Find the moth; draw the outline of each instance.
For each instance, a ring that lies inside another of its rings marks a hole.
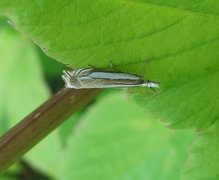
[[[125,73],[117,71],[108,71],[92,68],[80,68],[82,69],[68,70],[64,70],[63,72],[62,79],[64,80],[66,89],[67,88],[81,89],[98,88],[119,88],[140,87],[146,87],[150,88],[154,90],[154,88],[159,88],[159,83],[147,80],[140,76],[133,74]]]

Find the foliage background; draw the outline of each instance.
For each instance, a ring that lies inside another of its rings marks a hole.
[[[154,179],[160,178],[167,179],[172,179],[179,178],[181,169],[186,161],[186,148],[191,142],[194,136],[193,132],[185,131],[177,132],[173,130],[169,130],[165,128],[146,111],[141,107],[130,101],[123,91],[119,90],[109,90],[100,95],[97,100],[65,122],[62,126],[46,138],[25,156],[22,163],[18,163],[8,170],[8,171],[1,179],[43,178],[48,179],[98,179],[143,179],[147,178]],[[1,115],[1,134],[12,126],[48,98],[51,91],[54,91],[64,85],[60,79],[60,73],[63,67],[44,55],[36,46],[13,30],[4,22],[1,26],[1,38],[5,43],[1,45],[2,64],[5,68],[5,72],[1,75],[1,87],[2,98],[1,102],[3,109]],[[12,55],[11,49],[16,50]],[[54,67],[55,71],[51,71],[52,67]],[[161,173],[157,174],[158,168]]]
[[[117,90],[109,90],[105,92],[93,103],[74,116],[26,155],[24,159],[27,164],[14,166],[3,178],[19,178],[18,174],[24,175],[29,166],[38,172],[31,176],[41,176],[45,178],[66,179],[133,179],[194,179],[215,179],[219,178],[218,151],[218,83],[219,35],[218,2],[213,0],[192,2],[185,0],[179,2],[175,0],[163,1],[124,1],[114,0],[93,2],[85,0],[77,1],[33,1],[23,0],[17,1],[1,0],[0,5],[0,12],[6,16],[12,26],[25,36],[19,35],[4,23],[0,24],[0,51],[1,59],[0,86],[0,128],[1,134],[35,108],[63,85],[60,79],[61,70],[66,67],[47,57],[44,53],[54,58],[63,64],[68,64],[73,67],[82,67],[90,64],[98,67],[107,68],[110,60],[116,68],[126,72],[140,74],[145,64],[146,70],[145,78],[161,82],[161,89],[155,94],[149,90],[138,88],[128,90],[129,98],[125,97],[124,92]],[[191,142],[194,138],[194,132],[181,129],[193,129],[198,130],[198,134],[192,146]],[[44,52],[30,42],[27,37],[39,45]],[[177,131],[164,128],[164,124],[170,128],[178,129]],[[189,159],[186,154],[190,148]],[[159,119],[165,123],[160,125]],[[2,23],[7,19],[2,18]]]

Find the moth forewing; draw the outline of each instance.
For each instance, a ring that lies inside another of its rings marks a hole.
[[[117,87],[121,87],[136,86],[140,86],[138,85],[144,83],[144,81],[143,79],[136,76],[134,76],[130,74],[114,72],[106,72],[98,71],[94,71],[85,77],[83,77],[79,78],[80,83],[83,87],[87,86],[91,87],[94,86],[94,88],[100,88]]]
[[[65,82],[65,86],[68,88],[82,89],[85,88],[111,88],[118,87],[122,88],[129,87],[136,87],[140,86],[152,88],[158,88],[159,84],[155,82],[149,81],[137,75],[119,72],[103,71],[97,70],[93,68],[82,68],[84,69],[80,69],[69,71],[64,71],[64,75],[62,75],[62,77]]]

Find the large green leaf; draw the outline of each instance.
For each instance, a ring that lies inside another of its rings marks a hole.
[[[60,162],[66,160],[62,158],[64,154],[66,149],[68,148],[67,143],[72,136],[73,136],[75,127],[80,119],[80,113],[77,113],[77,114],[71,117],[59,127],[59,128],[49,135],[44,139],[35,147],[29,152],[25,155],[25,160],[27,160],[32,167],[37,170],[46,174],[47,175],[56,179],[59,176],[60,172]]]
[[[42,172],[48,176],[52,177],[56,177],[58,172],[59,172],[59,163],[62,153],[62,146],[58,133],[58,131],[54,131],[54,132],[50,134],[40,142],[37,146],[32,149],[25,155],[25,159],[31,166],[31,167],[40,172]]]
[[[219,60],[219,28],[218,7],[219,3],[217,1],[191,2],[189,0],[179,1],[174,0],[164,1],[130,1],[112,0],[104,1],[100,0],[94,1],[85,0],[75,1],[63,1],[41,0],[37,1],[23,0],[1,0],[0,5],[0,10],[9,18],[13,26],[28,36],[43,49],[49,55],[57,59],[64,64],[69,64],[73,67],[81,67],[89,64],[99,67],[109,67],[109,60],[116,67],[123,71],[140,74],[146,65],[146,78],[160,82],[161,88],[159,95],[147,102],[147,108],[152,109],[158,117],[172,124],[173,127],[184,128],[204,128],[209,126],[215,122],[218,117],[218,102],[219,94],[217,93],[219,76],[218,74]]]
[[[0,66],[1,68],[0,75],[0,132],[1,134],[27,115],[29,113],[39,106],[43,101],[48,98],[49,93],[44,83],[41,75],[41,71],[38,59],[38,57],[34,48],[29,41],[19,36],[15,32],[10,30],[5,27],[0,27]]]
[[[185,170],[183,174],[183,180],[194,179],[209,179],[215,180],[219,179],[219,166],[218,164],[219,160],[219,156],[218,154],[219,150],[218,137],[219,127],[219,123],[217,122],[210,128],[199,134],[199,136],[195,142],[192,149],[191,150],[190,156],[187,163],[185,167]]]
[[[58,137],[57,131],[49,136],[30,152],[26,155],[26,159],[30,162],[33,167],[57,179],[139,179],[179,179],[181,171],[186,160],[186,149],[191,142],[194,136],[193,132],[185,131],[178,132],[173,130],[169,130],[165,128],[137,105],[130,102],[123,94],[122,92],[105,94],[100,97],[98,101],[88,108],[84,113],[73,118],[79,121],[71,127],[72,119],[63,126],[63,131],[67,126],[68,131],[67,143],[63,140],[63,136]]]
[[[185,131],[178,132],[173,130],[169,130],[163,127],[159,122],[154,119],[144,110],[135,104],[131,103],[122,93],[113,93],[101,98],[94,106],[90,107],[86,114],[82,117],[82,121],[75,127],[74,133],[70,139],[67,148],[63,152],[62,163],[59,164],[61,171],[58,179],[62,179],[69,180],[73,179],[82,180],[88,179],[92,180],[101,179],[108,180],[115,179],[125,180],[130,179],[143,180],[148,179],[152,180],[163,179],[179,179],[180,173],[186,159],[186,149],[193,138],[193,132]]]
[[[49,97],[49,91],[48,91],[42,76],[42,72],[41,67],[39,63],[39,58],[37,52],[32,43],[23,37],[22,37],[3,24],[0,28],[0,65],[1,69],[0,74],[0,136],[36,108],[42,103]],[[45,141],[47,142],[47,150],[48,152],[48,147],[53,146],[53,153],[49,154],[55,156],[56,153],[55,148],[55,143],[52,143],[58,138],[54,135],[50,135]],[[38,151],[42,150],[43,143],[40,143],[33,151]],[[35,156],[30,158],[27,155],[26,157],[31,163]],[[15,179],[13,178],[5,175],[5,179]],[[16,174],[16,172],[12,172],[11,174]],[[49,167],[47,163],[47,170]]]

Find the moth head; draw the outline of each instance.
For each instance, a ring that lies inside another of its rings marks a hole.
[[[65,87],[67,88],[71,88],[78,89],[77,83],[78,84],[76,79],[74,73],[70,71],[64,70],[63,72],[62,79],[63,79],[65,83]]]

